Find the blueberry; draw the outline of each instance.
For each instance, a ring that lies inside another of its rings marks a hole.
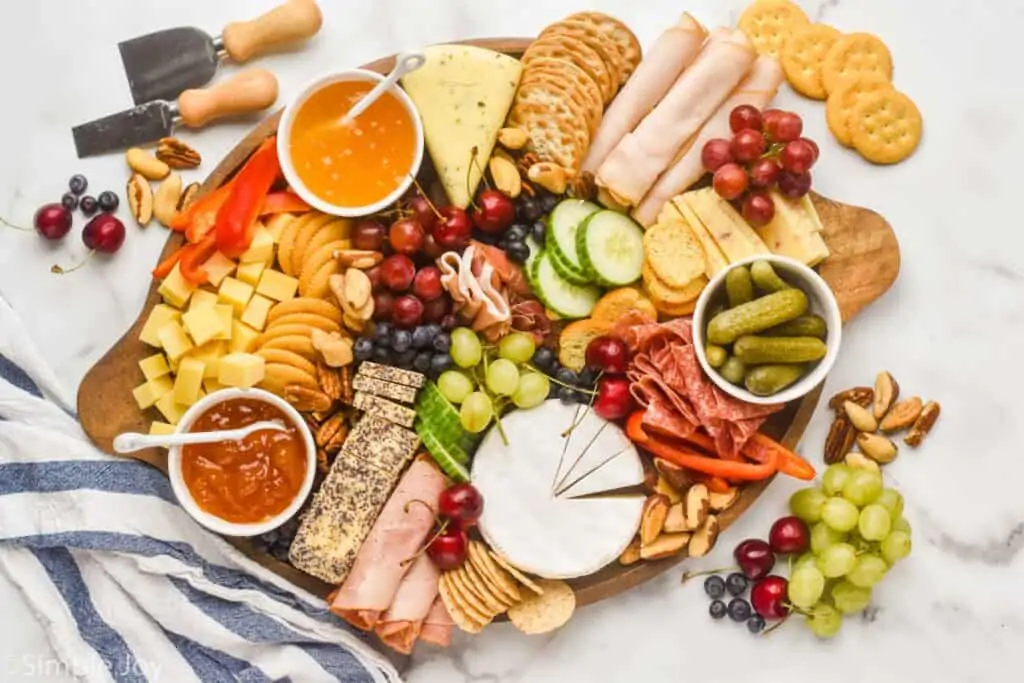
[[[726,587],[725,582],[720,575],[712,575],[707,578],[704,583],[705,592],[711,597],[717,599],[722,597],[725,593]]]
[[[384,346],[376,346],[373,351],[373,360],[382,364],[390,364],[392,360],[391,350]]]
[[[412,335],[412,347],[418,349],[423,349],[427,348],[431,345],[432,337],[429,328],[426,326],[422,325],[414,328]]]
[[[289,562],[289,554],[290,546],[275,545],[271,547],[270,554],[276,559],[282,562]]]
[[[90,216],[97,212],[98,206],[97,200],[93,197],[89,195],[81,197],[79,204],[79,208],[85,216]]]
[[[542,248],[546,242],[547,224],[543,221],[537,221],[532,226],[530,235]]]
[[[554,361],[555,356],[551,349],[544,347],[540,347],[535,352],[532,359],[533,365],[545,372],[550,371],[552,362]]]
[[[424,373],[428,372],[430,368],[432,355],[429,351],[423,351],[417,354],[413,362],[413,369],[419,372]]]
[[[519,264],[524,264],[530,255],[530,248],[523,242],[518,241],[514,242],[510,242],[505,250],[510,259]]]
[[[748,586],[748,579],[741,573],[735,572],[728,575],[725,582],[726,588],[730,595],[738,596],[745,592]]]
[[[711,602],[709,608],[709,614],[713,619],[718,620],[724,617],[727,612],[726,604],[720,600],[715,599]]]
[[[553,211],[557,205],[561,202],[561,197],[553,194],[545,194],[542,198],[540,202],[543,213],[547,214]]]
[[[503,236],[497,243],[496,246],[503,251],[507,251],[509,245],[509,241]]]
[[[521,224],[515,224],[505,232],[504,237],[508,243],[522,241],[526,238],[529,229],[527,225]]]
[[[752,612],[750,604],[743,598],[736,597],[729,602],[727,608],[729,616],[733,621],[740,622],[744,622],[750,617]]]
[[[557,394],[558,398],[566,405],[571,405],[577,402],[577,392],[567,387],[559,387]]]
[[[430,371],[436,375],[440,375],[444,371],[449,369],[453,364],[450,356],[446,353],[433,355],[430,361]]]
[[[591,401],[591,397],[588,393],[581,391],[574,391],[575,397],[577,403],[585,405],[589,405]]]
[[[438,352],[448,354],[451,347],[451,339],[449,334],[442,332],[433,337],[432,344],[433,348]]]
[[[111,213],[115,212],[119,205],[119,198],[117,194],[112,191],[107,190],[100,193],[97,199],[100,211]]]
[[[747,627],[750,632],[754,634],[760,633],[764,629],[766,624],[764,618],[755,614],[747,620]]]
[[[79,201],[77,196],[69,191],[61,197],[61,205],[70,212],[75,210],[78,206]]]
[[[394,331],[391,337],[391,345],[393,350],[400,353],[404,353],[410,349],[412,345],[412,336],[407,330],[399,329]]]
[[[443,332],[450,331],[443,329],[441,324],[436,323],[430,323],[425,326],[430,336],[431,340],[435,337]]]
[[[592,387],[595,383],[597,379],[597,373],[593,370],[589,368],[586,368],[579,373],[579,382],[581,386],[588,387]]]
[[[354,344],[354,353],[356,360],[361,361],[367,360],[372,357],[374,350],[374,346],[372,340],[368,338],[361,338]]]
[[[404,369],[411,369],[417,352],[412,349],[408,349],[398,353],[395,357],[395,365]]]
[[[519,198],[517,208],[517,216],[520,221],[530,223],[538,219],[542,215],[543,210],[539,202],[528,196],[524,195]]]
[[[393,328],[391,324],[386,322],[377,323],[374,333],[376,341],[385,346],[389,346],[391,342],[390,336]]]
[[[579,382],[579,378],[576,372],[568,368],[562,368],[558,369],[554,376],[558,381],[568,385],[577,386]]]
[[[68,186],[71,192],[75,195],[80,195],[84,193],[88,186],[88,182],[85,176],[80,174],[74,174],[69,180]]]

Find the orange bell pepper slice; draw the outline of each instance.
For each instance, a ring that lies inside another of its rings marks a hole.
[[[816,473],[815,468],[799,455],[764,434],[754,433],[744,446],[742,453],[748,458],[757,462],[773,461],[780,472],[801,480],[808,481],[813,479]]]
[[[208,223],[212,226],[217,212],[229,194],[233,180],[226,183],[217,189],[202,196],[191,202],[189,206],[175,214],[170,223],[170,228],[175,231],[188,233],[190,226],[197,222],[204,225]],[[194,233],[201,228],[193,229]],[[192,239],[189,241],[198,241],[198,239]],[[204,235],[200,234],[199,239]]]
[[[152,271],[152,277],[156,279],[163,279],[172,272],[174,268],[178,263],[181,257],[182,249],[179,248],[158,264]]]
[[[292,191],[282,191],[280,192],[272,192],[266,196],[259,214],[261,216],[282,213],[302,213],[310,211],[312,207],[300,197]]]

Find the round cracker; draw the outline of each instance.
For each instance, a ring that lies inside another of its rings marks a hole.
[[[351,229],[351,219],[343,218],[337,218],[323,227],[314,234],[307,245],[305,250],[306,256],[304,260],[308,261],[308,254],[314,253],[323,246],[328,243],[343,240],[348,240]]]
[[[269,390],[279,395],[283,395],[286,388],[292,385],[299,385],[317,391],[319,387],[316,377],[294,366],[277,363],[266,363],[264,378],[260,383],[261,387]]]
[[[315,376],[317,371],[315,364],[311,362],[302,356],[296,353],[282,349],[270,349],[265,348],[257,350],[256,354],[264,359],[266,363],[274,363],[288,365],[299,369],[311,375]]]
[[[335,261],[334,252],[348,248],[351,243],[347,240],[336,240],[322,245],[314,251],[307,248],[299,273],[300,286],[303,281],[311,282],[315,275],[326,263]]]
[[[785,43],[795,30],[811,22],[801,8],[789,0],[755,0],[740,16],[738,26],[748,38],[759,54],[771,56],[777,58],[781,56]]]
[[[479,579],[474,574],[470,572],[470,563],[466,562],[455,571],[459,581],[463,588],[474,596],[486,608],[485,613],[492,617],[503,612],[508,608],[505,604],[493,596],[487,586],[482,584]]]
[[[341,331],[341,325],[326,317],[313,313],[294,313],[277,318],[269,324],[267,329],[272,329],[278,326],[299,324],[304,325],[330,333]]]
[[[317,212],[311,212],[302,216],[297,220],[288,225],[279,240],[277,257],[280,269],[287,275],[294,276],[296,272],[292,266],[299,235],[312,225],[318,228],[330,222],[335,217]]]
[[[602,118],[604,110],[600,89],[594,81],[576,65],[568,62],[545,58],[535,60],[520,83],[520,89],[534,80],[546,80],[565,85],[567,89],[582,99],[582,105],[587,118],[591,136],[595,134]]]
[[[575,593],[565,581],[541,579],[539,583],[542,589],[542,593],[527,596],[519,603],[508,610],[509,619],[516,628],[526,634],[540,634],[552,631],[564,625],[573,615],[576,605]]]
[[[827,96],[822,77],[822,66],[826,55],[835,43],[842,37],[842,33],[833,27],[822,24],[810,24],[796,28],[785,42],[781,57],[781,63],[788,81],[797,92],[813,99],[824,100]]]
[[[581,113],[575,113],[570,100],[554,100],[555,106],[520,102],[513,106],[509,119],[510,124],[526,131],[529,138],[529,147],[542,159],[551,161],[573,172],[581,165],[585,151],[589,145],[589,131],[576,123],[583,118]]]
[[[907,95],[895,90],[877,92],[861,99],[850,115],[849,121],[854,147],[865,159],[877,164],[891,164],[900,162],[912,154],[921,140],[923,124],[921,114],[915,103]]]
[[[282,325],[269,327],[254,341],[254,348],[262,348],[265,343],[279,337],[293,335],[310,337],[313,329],[310,325],[292,324],[294,325]]]
[[[654,306],[660,311],[664,311],[665,307],[678,307],[696,300],[700,293],[709,281],[702,273],[681,287],[672,287],[659,278],[646,261],[642,267],[642,275],[645,288],[650,295]]]
[[[518,602],[518,599],[514,599],[499,587],[488,577],[483,569],[474,564],[472,556],[467,562],[463,565],[470,580],[477,589],[478,592],[488,596],[497,604],[501,607],[499,613],[504,612],[510,606]]]
[[[317,360],[318,355],[312,344],[310,337],[307,335],[285,335],[287,336],[277,337],[272,339],[263,344],[260,350],[275,349],[283,349],[300,355],[312,361]]]
[[[330,276],[340,271],[340,266],[335,259],[331,259],[313,273],[307,273],[307,279],[299,279],[299,291],[302,297],[317,298],[325,299],[330,292],[329,281]]]
[[[567,19],[574,20],[579,20],[589,24],[612,40],[626,63],[626,76],[630,75],[638,66],[642,58],[642,49],[639,40],[627,25],[614,17],[600,12],[588,11],[571,14]]]
[[[464,632],[475,634],[481,632],[486,624],[478,621],[468,614],[465,611],[460,603],[456,601],[451,588],[446,581],[443,574],[439,582],[439,593],[448,612],[455,624]]]
[[[829,94],[826,104],[826,121],[829,129],[839,142],[845,146],[853,147],[852,131],[850,125],[850,115],[862,98],[875,92],[893,90],[892,82],[880,75],[873,75],[844,81],[834,90]]]
[[[486,612],[486,610],[474,596],[468,596],[466,591],[456,579],[454,572],[448,571],[442,576],[441,582],[447,583],[452,599],[458,604],[465,614],[481,625],[485,626],[493,619]]]
[[[502,568],[516,579],[521,585],[525,586],[535,593],[543,594],[544,588],[533,581],[518,569],[492,550],[488,550],[490,555]]]
[[[300,313],[310,313],[326,317],[340,325],[342,321],[342,312],[337,305],[327,300],[304,297],[297,297],[277,304],[271,309],[268,315],[268,321],[271,325],[278,319],[288,315]]]
[[[825,90],[829,93],[838,88],[843,81],[870,76],[879,76],[891,81],[893,68],[892,55],[883,41],[873,34],[860,32],[845,35],[835,42],[826,54],[822,66],[822,79]]]
[[[469,557],[471,562],[494,587],[514,603],[521,599],[521,593],[518,586],[512,578],[489,554],[485,545],[478,541],[471,541],[469,545]]]
[[[659,313],[668,317],[680,317],[692,314],[695,309],[697,300],[693,299],[679,304],[668,303],[660,299],[656,296],[652,294],[652,298],[653,304]]]
[[[621,287],[607,292],[599,299],[591,313],[591,318],[599,320],[612,324],[633,310],[640,311],[653,320],[657,319],[657,312],[650,300],[636,287]]]
[[[658,223],[647,230],[643,235],[644,262],[656,276],[670,288],[684,288],[693,280],[704,273],[706,269],[706,262],[702,246],[697,238],[687,226],[677,223]]]
[[[521,60],[524,68],[528,68],[531,61],[538,58],[551,58],[571,62],[580,68],[591,77],[601,90],[603,103],[607,104],[614,96],[612,75],[599,54],[585,43],[571,36],[550,34],[535,40],[525,52]]]
[[[619,51],[615,42],[586,22],[572,19],[566,19],[550,25],[541,32],[541,37],[547,34],[563,34],[577,39],[585,43],[595,51],[605,63],[612,78],[612,94],[616,93],[625,81],[627,73],[627,66],[625,58]]]

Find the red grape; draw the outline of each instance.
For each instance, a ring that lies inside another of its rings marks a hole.
[[[714,173],[713,180],[713,186],[716,193],[724,199],[731,200],[740,196],[747,189],[748,183],[748,176],[746,171],[740,166],[734,163],[729,163],[722,166]]]
[[[413,281],[413,293],[425,302],[431,301],[441,296],[444,290],[441,281],[441,272],[436,266],[427,266],[419,270],[416,274]]]
[[[780,116],[786,113],[782,110],[773,108],[762,111],[762,131],[769,137],[774,139],[777,122]]]
[[[770,575],[756,582],[751,590],[751,603],[756,613],[769,620],[780,620],[786,618],[789,612],[786,602],[788,583],[787,579],[774,575]]]
[[[378,221],[371,219],[367,219],[359,222],[353,227],[351,234],[352,245],[355,249],[379,251],[383,246],[387,232],[385,226]]]
[[[424,311],[424,304],[415,296],[407,294],[396,298],[392,307],[391,316],[394,323],[400,327],[409,328],[415,327],[421,323]]]
[[[373,319],[379,322],[391,320],[391,310],[395,304],[395,295],[385,289],[381,291],[373,293]]]
[[[396,254],[386,258],[381,264],[381,280],[392,292],[405,292],[411,285],[416,273],[415,265],[409,257],[403,254]]]
[[[604,376],[598,383],[596,400],[593,405],[594,412],[599,416],[607,420],[618,420],[626,417],[636,406],[630,390],[630,381],[622,376]]]
[[[445,317],[449,316],[451,309],[451,302],[448,296],[441,296],[424,303],[423,318],[423,322],[428,323],[440,323]]]
[[[391,225],[389,232],[389,242],[394,251],[401,254],[412,255],[416,253],[422,248],[424,239],[424,231],[420,224],[414,218],[398,220]]]
[[[425,235],[422,248],[424,255],[431,259],[436,259],[442,255],[445,250],[440,246],[432,233],[429,233]]]
[[[781,169],[777,160],[769,157],[765,157],[754,161],[749,167],[750,184],[755,187],[766,188],[771,187],[776,181],[779,173]]]
[[[792,173],[788,171],[784,171],[779,174],[778,183],[779,190],[787,197],[791,199],[798,199],[804,196],[810,190],[812,178],[810,173],[798,174]]]
[[[788,171],[799,174],[806,173],[814,163],[815,157],[815,152],[813,147],[802,139],[798,139],[786,144],[780,155],[780,160],[783,168]]]
[[[729,121],[731,130],[735,133],[740,131],[749,129],[758,131],[762,130],[762,118],[761,114],[757,108],[751,105],[740,105],[731,110]]]
[[[810,145],[813,150],[814,154],[814,162],[816,162],[819,156],[820,151],[819,147],[815,141],[809,138],[804,137],[799,139],[809,145]]]
[[[629,350],[621,339],[607,335],[603,335],[595,338],[586,346],[585,357],[587,367],[608,373],[625,373],[629,360]]]
[[[771,221],[775,213],[775,208],[774,203],[770,196],[764,190],[760,191],[751,192],[745,199],[742,205],[742,215],[747,222],[756,227],[765,225]]]
[[[744,576],[751,580],[758,580],[768,575],[775,563],[775,556],[767,542],[759,539],[748,539],[741,542],[734,550],[734,556]]]
[[[379,264],[365,271],[371,283],[371,289],[375,292],[381,288],[381,268]]]
[[[801,119],[797,114],[790,112],[786,112],[779,117],[776,123],[773,138],[776,142],[791,142],[801,137],[803,124]]]
[[[730,148],[730,142],[724,139],[716,138],[708,141],[703,147],[701,156],[702,164],[707,171],[713,173],[718,170],[721,166],[734,161]]]
[[[765,148],[765,140],[763,135],[760,131],[752,130],[742,130],[734,135],[730,144],[730,150],[734,158],[740,162],[751,162],[757,159],[763,152]]]
[[[433,207],[429,200],[421,195],[417,195],[409,200],[408,208],[413,212],[416,219],[425,231],[430,232],[438,220],[438,215],[435,207]]]

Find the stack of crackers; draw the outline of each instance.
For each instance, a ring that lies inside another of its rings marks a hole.
[[[440,595],[451,617],[462,631],[478,633],[497,616],[507,612],[509,620],[524,634],[539,634],[554,630],[567,622],[575,610],[575,595],[566,582],[540,579],[534,580],[528,577],[480,542],[470,541],[467,560],[460,568],[442,573],[439,586]]]
[[[627,26],[613,17],[597,12],[579,12],[548,26],[522,56],[523,73],[509,117],[509,125],[525,129],[529,138],[528,148],[544,160],[556,163],[572,175],[577,173],[600,123],[605,108],[641,61],[641,47],[637,38]]]
[[[812,23],[803,11],[790,0],[756,0],[741,14],[739,26],[761,54],[768,54],[780,59],[788,82],[798,92],[812,99],[827,100],[826,117],[829,129],[841,144],[853,148],[870,162],[881,164],[892,164],[903,160],[916,149],[922,134],[922,116],[912,100],[892,86],[893,61],[889,49],[881,39],[869,33],[844,34],[829,25]]]
[[[317,373],[318,355],[311,340],[315,329],[330,334],[342,333],[342,311],[328,300],[305,297],[299,297],[275,304],[268,314],[266,330],[253,342],[250,351],[264,358],[266,363],[264,379],[260,386],[283,397],[287,386],[296,385],[315,390],[320,389]]]
[[[709,281],[705,274],[707,268],[704,249],[679,212],[673,209],[663,211],[654,225],[647,229],[644,235],[644,259],[642,269],[643,284],[658,311],[665,315],[674,317],[689,315],[695,308],[697,299]]]

